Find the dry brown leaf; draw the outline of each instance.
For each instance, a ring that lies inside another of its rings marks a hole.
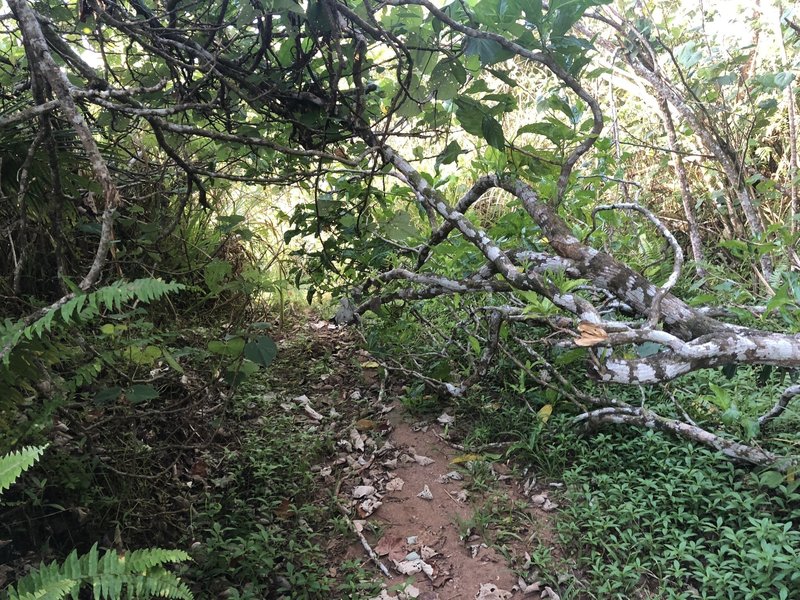
[[[586,321],[581,321],[578,326],[578,330],[581,334],[596,337],[607,337],[607,332],[603,328],[596,324],[591,323]]]
[[[402,561],[406,554],[405,547],[405,538],[398,536],[385,535],[377,544],[374,549],[379,556],[388,556],[391,561]]]
[[[608,338],[607,336],[603,337],[595,337],[597,336],[589,337],[584,336],[582,337],[576,338],[573,340],[576,346],[583,347],[590,347],[606,341]]]

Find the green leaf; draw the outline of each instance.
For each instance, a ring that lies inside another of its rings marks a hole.
[[[46,447],[26,447],[17,451],[13,451],[6,455],[0,456],[0,494],[9,487],[24,471],[28,469],[38,460],[45,448]]]
[[[451,141],[439,155],[436,160],[436,166],[449,164],[455,162],[460,154],[466,153],[456,141]]]
[[[136,404],[158,398],[160,394],[151,384],[137,384],[132,386],[125,391],[125,395],[128,401],[132,404]]]
[[[483,135],[482,129],[483,119],[488,112],[481,104],[472,98],[464,97],[460,97],[455,100],[457,108],[456,115],[464,130],[468,133],[479,137]]]
[[[213,340],[209,341],[207,345],[208,350],[212,353],[230,357],[236,357],[240,356],[243,350],[245,343],[244,339],[240,337],[235,337],[227,341]]]
[[[122,388],[117,386],[112,386],[114,387],[107,388],[100,391],[95,395],[95,402],[98,403],[103,404],[115,401],[117,400],[122,392]]]
[[[507,60],[515,54],[502,46],[497,41],[478,38],[468,38],[464,44],[464,54],[467,56],[475,56],[479,57],[481,65],[485,66],[490,65]]]
[[[397,213],[383,226],[386,237],[396,241],[404,241],[417,235],[417,228],[413,223],[410,216],[407,212],[403,211]]]
[[[773,489],[777,488],[782,485],[785,479],[785,475],[777,471],[767,471],[759,475],[759,481],[760,485]]]
[[[257,336],[254,340],[247,343],[244,348],[244,356],[249,360],[264,367],[268,366],[274,359],[277,354],[277,347],[274,341],[269,336]]]
[[[501,125],[495,118],[488,115],[484,115],[481,126],[482,135],[489,145],[500,150],[505,149],[505,136]]]
[[[791,72],[785,71],[783,72],[775,73],[774,79],[776,86],[782,90],[783,90],[789,85],[790,85],[795,78],[795,74]]]
[[[541,25],[543,16],[542,5],[542,0],[518,0],[519,4],[523,11],[528,21],[537,25]]]

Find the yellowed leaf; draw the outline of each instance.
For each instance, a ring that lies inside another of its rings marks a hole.
[[[551,415],[554,407],[550,404],[546,404],[537,412],[537,416],[543,423],[547,422]]]
[[[450,462],[453,464],[459,464],[481,460],[481,456],[476,454],[463,454],[453,458]]]
[[[362,368],[376,369],[380,367],[379,363],[375,361],[369,361],[362,364]]]
[[[356,421],[355,425],[355,429],[360,432],[369,431],[375,429],[376,425],[375,421],[365,418]]]

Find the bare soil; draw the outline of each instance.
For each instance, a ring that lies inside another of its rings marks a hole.
[[[380,578],[379,563],[389,571],[381,598],[419,598],[423,600],[502,600],[506,598],[558,599],[545,590],[535,591],[535,579],[520,581],[512,566],[525,575],[531,560],[525,556],[539,545],[554,546],[552,514],[530,500],[544,490],[529,485],[527,490],[508,465],[488,462],[489,485],[475,491],[467,466],[468,459],[481,462],[485,457],[469,455],[445,439],[446,428],[433,417],[423,421],[409,413],[398,399],[405,382],[393,380],[366,351],[355,349],[352,335],[312,323],[313,336],[330,344],[338,337],[352,351],[333,351],[333,357],[349,357],[350,378],[334,365],[333,372],[340,401],[333,407],[342,413],[352,409],[353,397],[370,408],[351,415],[352,423],[341,428],[338,454],[319,469],[326,484],[335,485],[339,505],[374,554],[372,560],[360,540],[345,544],[333,539],[329,544],[332,574],[344,560],[362,560],[365,567],[373,569]],[[505,539],[502,545],[505,556],[494,546],[497,525],[502,518],[504,530],[513,532],[513,539]],[[362,370],[353,369],[353,356]],[[341,403],[349,399],[350,407]]]

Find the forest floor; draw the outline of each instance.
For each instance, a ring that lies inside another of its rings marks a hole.
[[[271,385],[280,405],[300,427],[330,432],[336,446],[310,469],[316,476],[316,494],[329,497],[333,490],[335,503],[352,531],[327,541],[328,575],[336,578],[340,565],[359,562],[364,570],[373,570],[383,586],[378,598],[462,599],[499,600],[506,598],[558,598],[557,594],[539,582],[531,566],[530,553],[543,546],[556,553],[552,517],[560,484],[543,482],[523,474],[502,460],[496,448],[472,455],[456,442],[460,428],[443,404],[440,414],[428,415],[413,414],[402,401],[406,384],[365,351],[356,331],[338,328],[321,319],[297,325],[279,344],[281,358],[272,369]]]

